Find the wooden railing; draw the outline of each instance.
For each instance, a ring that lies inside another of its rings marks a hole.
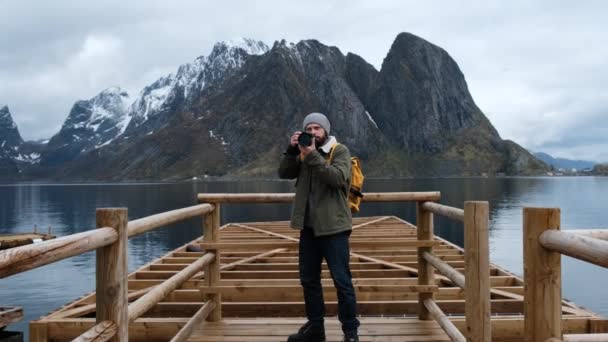
[[[198,216],[203,216],[205,230],[204,237],[205,241],[217,244],[219,236],[219,208],[211,204],[202,204],[153,215],[129,222],[127,208],[103,208],[96,211],[96,229],[47,241],[37,244],[18,247],[0,252],[0,279],[87,252],[96,250],[96,325],[78,337],[75,341],[128,341],[128,331],[129,323],[134,321],[197,273],[204,269],[208,281],[215,286],[219,280],[219,250],[207,250],[201,258],[159,285],[151,288],[141,297],[131,304],[128,303],[127,238],[179,221]],[[209,316],[210,320],[221,319],[221,304],[219,295],[210,297],[201,308],[171,341],[182,341],[186,339],[197,324]],[[45,334],[41,334],[40,340],[45,340]],[[37,340],[37,336],[30,339]]]
[[[417,202],[417,241],[396,239],[383,240],[377,239],[369,242],[351,241],[351,249],[372,246],[399,247],[416,247],[418,251],[418,274],[419,318],[423,320],[435,319],[453,341],[465,341],[465,337],[445,315],[433,300],[436,289],[432,266],[436,268],[451,281],[465,290],[466,335],[469,341],[491,341],[489,253],[488,230],[488,219],[489,211],[487,202],[465,202],[465,210],[434,203],[440,199],[440,192],[384,192],[380,193],[364,193],[363,202]],[[465,287],[465,276],[434,255],[432,247],[439,243],[434,240],[433,225],[433,214],[438,214],[465,223],[465,268],[467,287]],[[248,193],[244,194],[198,194],[198,201],[211,203],[218,208],[223,203],[290,203],[294,201],[295,194],[272,194]],[[296,241],[284,241],[286,242],[258,243],[260,247],[273,248],[295,247]],[[217,247],[234,249],[238,247],[235,243],[220,243]],[[206,249],[216,246],[204,243],[200,245]],[[242,248],[250,248],[253,243],[249,243]]]
[[[464,210],[431,202],[417,202],[417,217],[418,239],[429,240],[434,239],[433,226],[433,213],[464,223],[464,241],[465,271],[464,275],[433,254],[433,247],[422,247],[418,249],[419,285],[429,285],[435,283],[432,266],[450,281],[465,291],[465,316],[466,330],[464,334],[448,319],[434,301],[434,293],[419,293],[419,319],[424,320],[435,319],[453,341],[491,341],[490,282],[488,229],[489,223],[489,208],[487,202],[464,202]]]
[[[560,210],[556,208],[523,208],[524,278],[525,287],[524,296],[524,335],[526,341],[608,341],[608,334],[563,335],[562,328],[561,264],[561,254],[566,255],[604,267],[608,267],[608,230],[584,230],[560,231],[561,221]]]

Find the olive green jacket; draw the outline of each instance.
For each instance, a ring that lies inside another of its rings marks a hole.
[[[314,229],[315,236],[324,236],[334,234],[352,229],[352,218],[348,203],[348,194],[350,186],[351,168],[350,152],[346,146],[339,144],[334,146],[335,150],[331,164],[326,163],[329,156],[330,148],[324,146],[317,150],[310,153],[302,160],[296,147],[290,147],[281,159],[279,169],[279,177],[283,179],[296,179],[296,191],[291,220],[291,227],[299,230],[303,229],[306,212],[307,201],[310,201],[309,225]]]

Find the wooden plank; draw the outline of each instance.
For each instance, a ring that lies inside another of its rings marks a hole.
[[[561,324],[561,257],[559,253],[548,250],[542,247],[539,241],[540,235],[547,230],[552,229],[558,230],[560,226],[560,210],[548,208],[523,208],[524,233],[524,285],[525,341],[544,341],[553,337],[562,339]]]
[[[127,294],[128,290],[127,277],[128,273],[127,258],[127,232],[128,214],[126,208],[98,208],[96,212],[96,226],[100,229],[104,227],[111,227],[116,231],[118,238],[113,244],[98,249],[96,255],[96,315],[97,325],[107,320],[116,325],[116,332],[108,340],[114,342],[128,342],[128,324],[127,320],[128,304]],[[107,328],[108,332],[115,329]]]
[[[466,281],[465,294],[465,309],[467,325],[466,333],[467,341],[491,342],[490,286],[489,239],[488,235],[489,219],[489,207],[488,202],[480,202],[466,201],[464,211],[464,216],[465,276]]]

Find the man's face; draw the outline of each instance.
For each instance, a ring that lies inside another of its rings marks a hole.
[[[326,133],[322,126],[316,123],[311,123],[306,126],[306,132],[313,135],[315,138],[315,144],[318,148],[318,146],[322,146],[325,141],[326,137]]]

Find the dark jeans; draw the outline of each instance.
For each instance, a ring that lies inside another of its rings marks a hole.
[[[337,292],[338,302],[338,316],[344,332],[351,331],[356,331],[359,326],[359,322],[356,316],[357,312],[356,298],[349,265],[350,256],[349,247],[349,241],[350,231],[326,237],[316,237],[310,228],[301,230],[299,245],[299,266],[300,280],[303,287],[306,312],[308,320],[315,325],[323,325],[325,312],[325,308],[321,283],[321,270],[322,260],[325,259],[327,264]]]

